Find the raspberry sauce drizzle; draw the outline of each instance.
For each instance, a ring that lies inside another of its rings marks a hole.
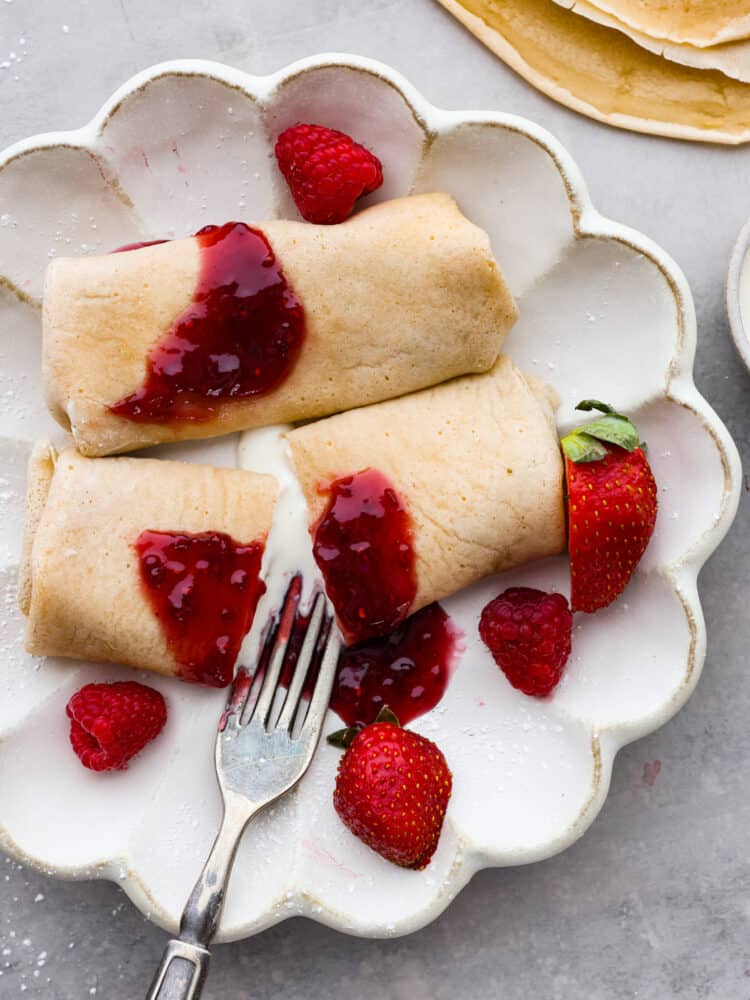
[[[366,725],[374,721],[381,708],[388,706],[404,725],[435,707],[445,694],[457,660],[463,649],[463,633],[438,603],[433,603],[412,615],[391,633],[344,649],[340,653],[329,706],[349,726]],[[290,686],[310,615],[301,614],[291,633],[280,681],[282,687]],[[326,636],[322,634],[303,688],[303,697],[311,697]]]
[[[460,651],[461,632],[438,603],[434,603],[417,612],[390,634],[343,650],[340,655],[330,706],[348,726],[371,724],[383,706],[390,708],[403,726],[436,706],[447,689],[455,660]]]
[[[251,626],[258,601],[266,589],[259,577],[264,545],[259,542],[239,544],[227,534],[210,532],[195,534],[146,530],[140,534],[134,545],[138,555],[142,585],[154,613],[161,623],[168,645],[179,665],[181,679],[223,688],[231,681],[235,662],[243,639]]]
[[[136,422],[201,422],[212,418],[221,401],[254,397],[271,391],[284,380],[296,362],[305,334],[304,310],[287,281],[263,232],[236,221],[220,226],[208,226],[196,233],[201,255],[201,270],[191,305],[149,352],[145,379],[141,388],[108,408],[112,413]]]
[[[356,642],[389,632],[405,619],[413,602],[417,588],[410,516],[401,497],[383,473],[375,469],[366,469],[355,474],[334,480],[326,488],[330,500],[313,533],[313,553],[324,578],[327,592],[336,610],[340,626],[347,642]]]

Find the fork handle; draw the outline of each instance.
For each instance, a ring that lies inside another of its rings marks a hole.
[[[169,941],[164,951],[161,962],[145,1000],[196,1000],[200,997],[207,974],[210,960],[210,952],[201,946],[174,939]]]
[[[208,858],[196,882],[183,912],[179,930],[180,938],[170,940],[164,952],[161,963],[145,1000],[199,1000],[208,970],[210,954],[207,948],[215,934],[223,905],[226,887],[240,838],[247,823],[257,809],[253,804],[235,795],[225,794],[222,822]]]

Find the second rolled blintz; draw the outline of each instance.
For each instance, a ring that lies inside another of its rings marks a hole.
[[[25,646],[30,653],[121,663],[217,687],[230,683],[242,640],[251,626],[257,602],[265,589],[260,574],[265,543],[271,524],[278,486],[272,477],[236,470],[180,462],[130,458],[86,459],[70,447],[59,453],[50,445],[37,445],[30,460],[27,493],[26,525],[19,583],[19,602],[26,619]]]
[[[404,397],[344,413],[294,430],[288,433],[295,468],[307,502],[316,558],[348,643],[390,631],[409,614],[488,575],[563,551],[566,543],[563,495],[563,468],[554,418],[555,395],[547,386],[521,374],[505,356],[486,374],[466,377]]]
[[[93,457],[179,439],[209,437],[241,429],[312,418],[400,395],[465,373],[487,371],[493,364],[518,310],[494,260],[487,234],[466,219],[448,194],[429,194],[380,203],[333,227],[283,220],[209,227],[192,237],[93,258],[61,258],[50,264],[45,285],[43,371],[47,402],[55,418],[71,432],[78,450]]]

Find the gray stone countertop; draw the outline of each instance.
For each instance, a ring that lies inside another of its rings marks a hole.
[[[750,559],[750,512],[745,493],[734,528],[699,579],[710,639],[704,676],[689,704],[669,725],[619,754],[607,804],[589,832],[564,854],[531,867],[481,872],[437,922],[411,937],[385,942],[352,939],[298,918],[236,945],[217,946],[206,998],[313,1000],[334,995],[369,1000],[504,1000],[749,999],[750,995],[750,789],[745,768],[750,755],[747,582]],[[178,57],[206,57],[262,74],[318,51],[346,51],[381,59],[403,72],[432,102],[446,107],[499,109],[525,115],[551,130],[576,157],[600,211],[644,231],[670,252],[686,272],[695,296],[699,325],[696,383],[730,428],[744,458],[750,454],[750,378],[735,354],[728,332],[722,290],[732,241],[750,211],[750,149],[715,148],[641,136],[607,128],[559,107],[528,87],[430,0],[211,0],[0,0],[0,147],[37,132],[80,126],[127,77],[155,62]],[[145,920],[114,884],[57,882],[0,859],[0,996],[72,1000],[90,997],[136,1000],[143,995],[164,943],[164,934]]]

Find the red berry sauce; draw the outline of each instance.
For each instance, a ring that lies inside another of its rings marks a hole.
[[[343,650],[340,656],[331,699],[331,707],[347,725],[367,725],[373,722],[381,708],[388,706],[403,725],[432,709],[441,699],[448,685],[455,661],[462,648],[461,643],[462,633],[438,603],[434,603],[417,612],[390,634]]]
[[[304,310],[287,281],[264,234],[242,223],[232,221],[222,226],[207,226],[196,234],[201,250],[201,270],[192,304],[149,352],[144,385],[109,408],[114,414],[140,423],[199,422],[212,418],[220,401],[258,396],[273,390],[289,373],[297,359],[305,333]]]
[[[259,542],[239,544],[227,534],[210,532],[194,534],[145,530],[140,534],[134,545],[139,557],[141,580],[149,602],[165,633],[168,645],[179,665],[181,679],[223,688],[231,681],[235,662],[243,639],[251,626],[258,601],[266,589],[259,577],[264,545]]]
[[[313,533],[314,556],[324,578],[327,592],[335,608],[344,637],[349,644],[389,632],[406,618],[416,594],[417,587],[410,515],[397,491],[384,475],[376,469],[368,469],[328,483],[329,502]]]

